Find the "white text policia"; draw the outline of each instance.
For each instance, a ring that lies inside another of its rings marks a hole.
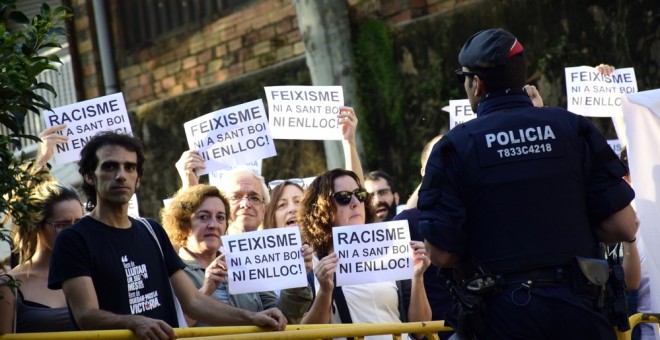
[[[542,141],[550,139],[556,139],[555,135],[552,129],[548,124],[544,126],[531,127],[518,129],[516,130],[502,131],[495,133],[489,133],[485,135],[486,142],[488,148],[491,148],[495,141],[500,146],[505,146],[511,144],[518,144],[528,142]]]

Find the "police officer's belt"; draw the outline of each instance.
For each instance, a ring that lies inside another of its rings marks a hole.
[[[556,267],[549,267],[538,269],[502,274],[498,275],[501,283],[504,286],[520,283],[525,283],[531,286],[540,287],[551,287],[570,286],[572,274],[571,266],[558,266]]]

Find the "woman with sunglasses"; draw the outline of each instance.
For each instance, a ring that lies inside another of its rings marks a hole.
[[[410,242],[413,250],[414,273],[413,279],[396,282],[387,282],[339,287],[334,286],[334,276],[339,257],[333,252],[332,228],[338,226],[359,225],[373,222],[373,213],[366,202],[369,195],[361,185],[358,176],[351,171],[340,169],[328,170],[320,175],[312,182],[302,198],[298,214],[298,218],[304,239],[312,245],[318,260],[314,267],[316,294],[315,299],[309,311],[303,318],[303,323],[316,324],[343,323],[335,298],[340,290],[346,300],[352,323],[384,323],[408,321],[431,321],[431,311],[424,288],[423,274],[430,262],[426,255],[423,243],[418,241]],[[372,339],[381,337],[366,337]]]
[[[39,146],[36,163],[31,170],[32,174],[29,185],[30,189],[29,200],[36,208],[30,215],[29,227],[25,228],[14,225],[12,229],[12,236],[14,247],[13,252],[19,256],[19,264],[6,275],[0,276],[0,333],[11,333],[64,331],[73,330],[64,295],[62,290],[51,290],[47,288],[47,283],[50,259],[56,234],[75,223],[83,217],[83,206],[78,194],[73,187],[59,183],[52,177],[45,165],[52,155],[54,145],[65,142],[68,138],[55,133],[66,127],[62,125],[46,129],[40,135],[42,142]],[[12,287],[12,278],[19,283],[19,287]]]

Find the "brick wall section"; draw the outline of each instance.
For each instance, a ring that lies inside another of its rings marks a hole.
[[[118,73],[121,88],[129,107],[159,99],[179,95],[205,86],[217,84],[229,79],[288,59],[304,53],[304,47],[301,41],[294,9],[290,1],[276,0],[265,0],[215,21],[193,33],[184,33],[161,40],[156,41],[153,46],[127,56],[122,56],[117,52]],[[120,31],[118,27],[113,27],[115,34]]]
[[[153,101],[179,95],[207,86],[218,84],[224,81],[304,54],[304,47],[298,27],[295,9],[290,0],[261,0],[248,7],[214,21],[197,31],[184,33],[155,41],[153,45],[135,52],[124,51],[117,47],[123,47],[120,23],[115,13],[109,13],[119,85],[129,108]],[[467,0],[347,0],[352,21],[358,22],[370,17],[382,18],[392,25],[447,9]],[[97,57],[92,47],[95,36],[84,32],[91,23],[86,10],[86,0],[74,0],[76,11],[76,26],[86,98],[92,98],[100,95],[102,79]],[[115,11],[119,0],[109,1],[109,11]]]
[[[93,13],[89,12],[87,1],[83,0],[72,0],[72,7],[74,14],[74,24],[76,41],[76,45],[79,55],[79,65],[83,86],[82,93],[85,99],[95,98],[101,95],[102,83],[102,73],[99,62],[97,49],[94,43],[96,38],[94,27],[92,27]]]

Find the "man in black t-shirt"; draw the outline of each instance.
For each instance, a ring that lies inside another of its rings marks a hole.
[[[184,266],[173,248],[161,226],[154,221],[132,219],[127,215],[129,201],[139,184],[143,171],[144,156],[141,142],[132,136],[110,132],[104,132],[91,138],[82,150],[79,171],[83,178],[83,189],[88,198],[87,209],[91,211],[88,216],[72,227],[59,233],[54,246],[49,273],[49,289],[63,289],[75,323],[80,329],[129,329],[142,338],[172,339],[176,337],[172,328],[182,326],[183,315],[177,310],[174,293],[186,315],[213,325],[254,325],[283,330],[287,322],[282,313],[275,308],[256,313],[232,307],[199,292],[182,270]]]

